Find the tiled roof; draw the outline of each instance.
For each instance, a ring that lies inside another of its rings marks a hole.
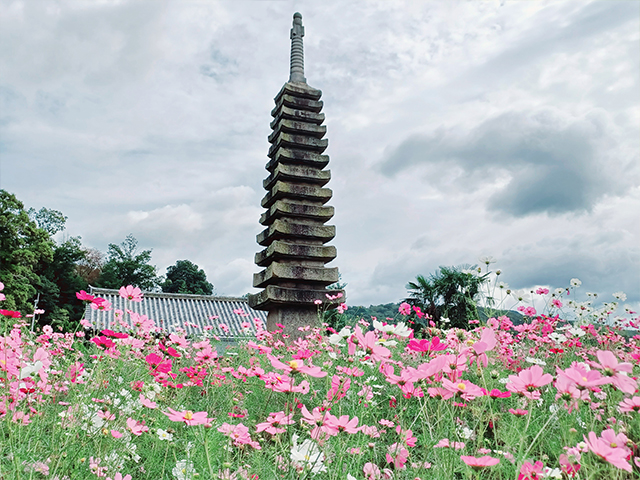
[[[85,318],[98,329],[110,328],[114,318],[114,309],[123,310],[128,309],[140,315],[144,315],[153,320],[157,326],[170,333],[175,332],[177,328],[184,328],[188,334],[197,334],[202,333],[205,326],[210,325],[214,327],[211,332],[221,337],[234,338],[248,336],[242,331],[241,322],[248,321],[251,325],[251,331],[250,335],[255,333],[253,319],[258,318],[266,325],[267,312],[250,309],[245,298],[162,293],[144,293],[142,302],[131,302],[121,297],[118,290],[90,287],[90,294],[103,298],[112,304],[112,310],[108,311],[94,310],[88,304],[85,313]],[[225,323],[231,330],[227,334],[218,327],[219,323]],[[249,315],[245,316],[233,312],[241,310]],[[211,321],[211,316],[218,316]],[[124,321],[128,320],[127,314]]]

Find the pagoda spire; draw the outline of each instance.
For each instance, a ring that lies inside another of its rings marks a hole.
[[[304,27],[302,24],[302,16],[300,13],[296,12],[293,17],[293,25],[290,34],[291,42],[290,73],[289,82],[298,83],[306,83],[306,79],[304,76],[304,52],[303,47]]]
[[[273,331],[284,325],[284,333],[294,338],[304,334],[298,328],[317,324],[319,304],[326,308],[331,308],[344,301],[344,292],[325,288],[339,280],[338,267],[324,267],[337,257],[336,247],[325,245],[335,237],[335,226],[325,225],[334,215],[334,208],[327,205],[333,194],[326,186],[332,175],[326,168],[330,158],[323,154],[328,145],[322,110],[321,91],[308,85],[304,76],[302,39],[304,32],[301,15],[297,12],[293,18],[290,77],[275,98],[275,107],[271,113],[273,120],[270,125],[273,131],[268,138],[270,145],[266,167],[269,174],[263,183],[266,193],[260,204],[266,209],[259,221],[265,228],[257,237],[257,241],[264,249],[256,254],[255,263],[264,269],[254,275],[253,286],[263,290],[248,297],[249,305],[256,310],[268,310],[267,329]]]

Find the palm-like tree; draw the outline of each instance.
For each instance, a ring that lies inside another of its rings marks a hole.
[[[480,276],[475,273],[475,267],[464,266],[456,267],[441,267],[427,278],[422,275],[418,275],[415,282],[408,282],[407,287],[409,295],[406,301],[415,306],[419,306],[422,311],[430,315],[435,323],[440,325],[442,318],[449,318],[451,327],[468,328],[468,320],[479,318],[475,300],[479,292],[480,286],[487,281],[487,274]]]

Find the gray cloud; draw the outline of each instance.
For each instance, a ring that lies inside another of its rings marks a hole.
[[[412,136],[388,153],[380,166],[382,172],[389,176],[403,170],[429,167],[429,173],[437,175],[434,181],[438,186],[438,176],[444,176],[453,169],[461,169],[457,181],[466,189],[477,189],[486,181],[502,174],[509,178],[509,182],[489,198],[487,206],[489,210],[506,213],[515,216],[523,216],[545,212],[551,214],[590,211],[599,200],[607,195],[621,195],[630,185],[628,180],[619,176],[621,164],[626,165],[631,159],[615,159],[612,150],[613,127],[604,112],[596,111],[582,117],[571,117],[551,107],[529,112],[508,112],[486,121],[466,133],[460,128],[438,130],[428,135]]]

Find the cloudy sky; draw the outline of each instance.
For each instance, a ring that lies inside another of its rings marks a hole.
[[[582,279],[582,291],[595,291],[608,301],[613,291],[625,291],[631,304],[640,301],[640,3],[636,1],[358,1],[68,1],[0,1],[0,187],[13,193],[29,207],[58,209],[68,216],[66,235],[81,236],[85,245],[103,250],[132,232],[144,249],[150,249],[161,274],[179,259],[188,259],[202,267],[220,295],[251,293],[259,222],[273,98],[288,78],[291,18],[299,10],[305,26],[305,72],[308,84],[323,91],[334,197],[337,260],[352,305],[390,303],[405,297],[405,283],[442,265],[477,264],[479,256],[492,254],[511,288],[565,287],[571,278]]]

